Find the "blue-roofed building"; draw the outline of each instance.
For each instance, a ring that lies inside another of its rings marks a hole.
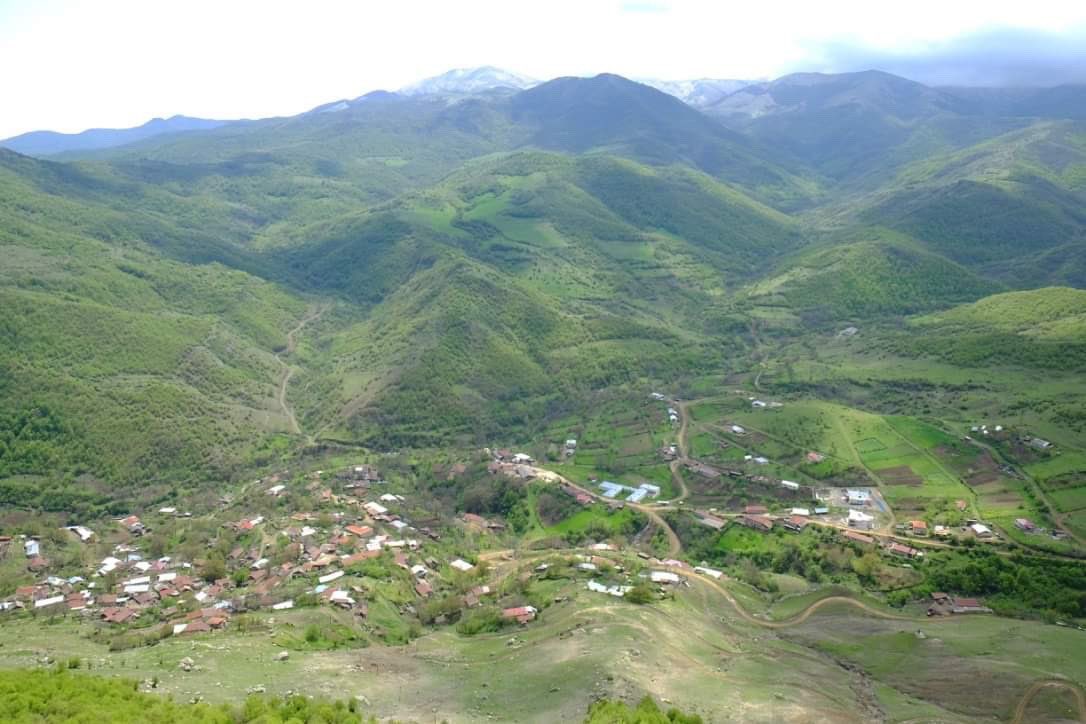
[[[602,481],[599,486],[602,491],[603,498],[614,498],[626,487],[610,481]]]

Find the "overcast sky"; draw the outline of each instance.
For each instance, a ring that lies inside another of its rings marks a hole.
[[[392,89],[455,67],[494,65],[539,78],[614,72],[628,76],[679,79],[699,77],[768,78],[796,70],[845,71],[879,67],[927,82],[977,84],[1086,82],[1086,2],[971,0],[913,0],[903,3],[852,1],[735,3],[691,0],[485,0],[305,1],[249,0],[0,0],[0,138],[31,130],[48,129],[70,132],[92,127],[125,127],[178,113],[211,118],[263,117],[296,113],[325,102],[381,88]]]

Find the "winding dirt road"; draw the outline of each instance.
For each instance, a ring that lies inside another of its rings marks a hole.
[[[296,435],[302,432],[293,409],[287,402],[287,392],[290,380],[296,370],[282,358],[287,355],[293,354],[297,346],[297,336],[307,325],[320,317],[325,311],[325,306],[310,310],[309,314],[298,322],[296,326],[287,333],[287,344],[284,350],[275,354],[276,360],[281,364],[283,368],[276,396],[277,402],[290,425],[291,432]]]
[[[1023,724],[1030,701],[1042,690],[1048,687],[1065,689],[1071,692],[1076,700],[1079,714],[1078,718],[1080,722],[1086,722],[1086,695],[1078,685],[1068,681],[1059,679],[1050,679],[1034,682],[1022,696],[1015,710],[1012,724]]]

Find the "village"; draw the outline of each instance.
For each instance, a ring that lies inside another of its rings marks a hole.
[[[504,519],[464,511],[452,520],[435,515],[410,500],[410,491],[395,492],[375,465],[363,462],[331,472],[318,470],[295,476],[286,471],[256,481],[237,496],[223,495],[217,520],[236,512],[213,537],[223,549],[187,558],[168,551],[154,556],[145,544],[154,528],[171,520],[192,520],[192,513],[167,505],[147,514],[122,516],[100,533],[83,524],[65,527],[66,536],[105,554],[84,571],[53,573],[48,542],[40,537],[0,536],[0,548],[20,547],[35,583],[19,587],[8,600],[0,601],[0,611],[45,616],[70,615],[100,622],[100,626],[138,629],[145,638],[194,635],[225,629],[236,615],[256,611],[285,612],[310,606],[327,606],[351,613],[359,626],[381,637],[383,626],[370,620],[370,607],[393,569],[411,595],[395,604],[400,614],[441,626],[484,606],[494,609],[506,625],[525,625],[537,617],[542,609],[506,585],[504,565],[518,556],[500,547],[516,541]],[[680,404],[656,392],[651,399],[664,404],[666,424],[679,429],[680,440],[662,446],[658,454],[676,476],[689,475],[709,481],[741,480],[775,492],[771,499],[728,509],[691,505],[680,495],[661,501],[662,486],[647,482],[625,483],[593,476],[583,485],[539,465],[532,455],[504,448],[482,450],[486,474],[551,486],[584,508],[600,505],[615,511],[628,507],[647,516],[646,530],[668,528],[662,514],[690,515],[699,524],[719,533],[734,525],[758,533],[802,534],[810,525],[831,530],[857,552],[874,551],[902,565],[921,560],[932,546],[999,543],[1001,535],[983,522],[967,518],[961,526],[932,525],[921,519],[897,521],[879,488],[872,486],[832,487],[780,478],[758,471],[771,461],[754,453],[744,454],[741,467],[719,467],[685,455],[681,427],[685,422]],[[645,584],[654,597],[695,577],[715,581],[728,580],[727,573],[704,562],[682,561],[681,545],[675,541],[667,552],[648,550],[636,540],[588,540],[581,549],[551,550],[585,578],[586,591],[621,598]],[[990,612],[981,601],[941,593],[927,609],[928,616]],[[578,439],[566,437],[556,460],[572,460],[578,451]],[[458,462],[440,470],[449,480],[467,474],[470,466]],[[751,410],[781,409],[783,403],[748,397]],[[297,510],[288,502],[296,492],[314,503],[309,510]],[[1014,524],[1026,534],[1039,531],[1030,519],[1020,518]],[[554,574],[543,562],[519,578]],[[727,430],[737,437],[748,435],[742,424],[730,423]],[[430,601],[440,601],[436,615],[420,615]],[[636,566],[620,562],[622,553],[636,554]],[[817,465],[824,456],[812,450],[806,460]]]

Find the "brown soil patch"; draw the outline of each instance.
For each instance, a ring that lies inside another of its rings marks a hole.
[[[916,474],[909,466],[897,466],[897,467],[882,469],[876,471],[879,477],[888,485],[900,485],[921,486],[923,482],[922,478]]]
[[[965,479],[973,487],[990,483],[998,480],[1000,476],[998,472],[994,471],[983,471],[972,474]]]

